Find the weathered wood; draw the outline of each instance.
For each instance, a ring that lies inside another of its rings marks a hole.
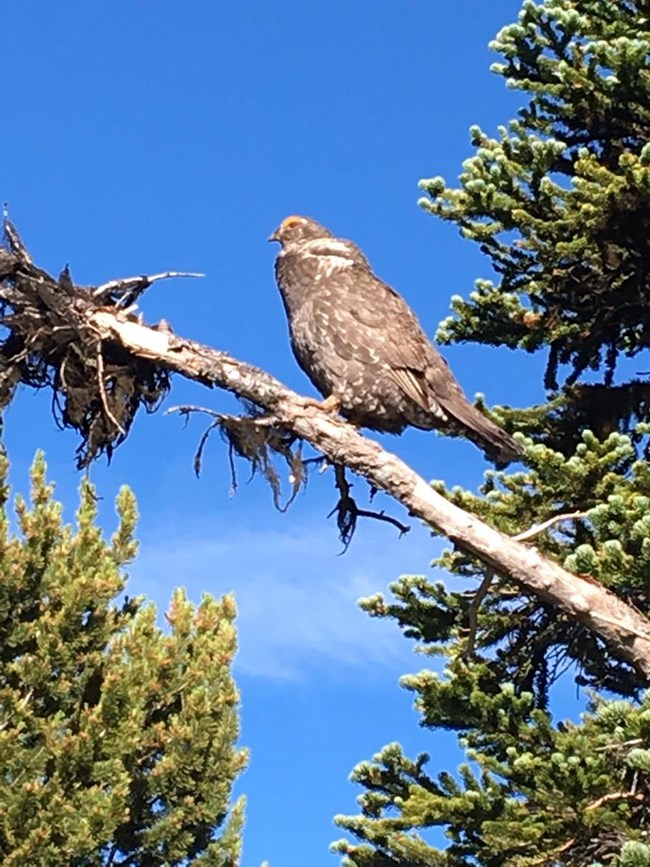
[[[226,389],[272,412],[278,421],[334,462],[345,465],[391,495],[415,515],[446,536],[463,551],[475,556],[498,574],[511,578],[527,591],[556,606],[603,638],[616,654],[632,663],[645,680],[650,680],[650,621],[616,595],[597,583],[572,574],[539,553],[536,548],[517,541],[490,527],[479,519],[450,503],[396,456],[382,448],[377,442],[360,434],[355,428],[336,419],[309,400],[288,389],[264,371],[204,345],[147,326],[112,311],[97,310],[89,314],[88,323],[102,341],[112,341],[133,355],[207,385]]]

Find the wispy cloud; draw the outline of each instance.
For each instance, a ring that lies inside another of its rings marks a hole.
[[[256,531],[236,529],[215,539],[207,533],[154,533],[155,543],[143,543],[139,559],[132,570],[131,592],[146,592],[163,610],[173,587],[182,583],[196,600],[204,590],[219,595],[232,590],[236,595],[239,613],[240,650],[235,668],[241,674],[269,678],[297,678],[317,668],[337,678],[362,668],[370,676],[374,670],[394,667],[397,673],[421,667],[421,661],[414,658],[412,644],[405,640],[395,625],[368,616],[357,607],[357,599],[383,590],[402,573],[424,573],[441,544],[419,528],[400,541],[385,526],[363,525],[348,552],[342,557],[330,525],[292,525],[291,533],[271,526]]]

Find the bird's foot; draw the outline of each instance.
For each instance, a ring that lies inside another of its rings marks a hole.
[[[334,414],[338,414],[340,410],[341,406],[340,398],[336,395],[332,394],[333,395],[328,396],[325,400],[320,402],[320,408],[329,413]]]
[[[315,408],[325,412],[333,416],[333,421],[337,421],[341,423],[345,423],[344,420],[336,417],[340,409],[341,405],[340,398],[336,395],[333,394],[322,400],[306,397],[302,399],[303,405],[306,407]]]

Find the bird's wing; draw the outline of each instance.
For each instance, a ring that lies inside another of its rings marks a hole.
[[[344,281],[346,310],[358,324],[357,338],[367,341],[367,350],[387,365],[388,373],[407,396],[428,413],[438,415],[443,414],[459,423],[464,429],[466,434],[499,461],[507,462],[520,456],[522,450],[518,443],[485,416],[469,401],[445,359],[427,337],[414,313],[403,298],[387,284],[377,278],[369,268],[356,263],[339,278]],[[362,348],[357,344],[353,348],[357,353]]]
[[[389,373],[390,376],[407,396],[418,405],[426,412],[430,412],[432,408],[430,398],[426,388],[426,384],[423,374],[408,367],[403,367],[391,366]]]
[[[390,286],[365,269],[359,269],[356,274],[349,273],[348,284],[352,290],[349,294],[350,313],[364,328],[376,333],[376,342],[382,344],[382,359],[390,366],[389,374],[405,394],[426,412],[434,410],[431,403],[431,391],[427,374],[432,367],[441,368],[440,378],[443,382],[453,377],[444,359],[432,345],[423,330],[416,316],[403,298]]]

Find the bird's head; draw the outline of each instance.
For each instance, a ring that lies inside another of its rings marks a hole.
[[[291,215],[283,220],[276,230],[271,234],[268,240],[279,242],[283,248],[290,244],[313,240],[321,238],[333,238],[333,233],[313,219],[305,216]]]

